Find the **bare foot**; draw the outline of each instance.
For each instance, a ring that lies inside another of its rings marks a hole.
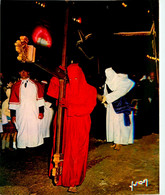
[[[116,144],[116,147],[114,149],[118,151],[121,149],[121,145],[120,144]]]
[[[77,189],[75,185],[74,187],[69,187],[68,192],[75,193],[77,193]]]
[[[109,147],[114,148],[115,148],[116,144],[114,144]]]

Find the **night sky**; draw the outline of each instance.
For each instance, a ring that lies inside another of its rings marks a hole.
[[[34,45],[36,48],[36,63],[41,64],[52,70],[61,64],[62,58],[64,23],[66,7],[69,6],[69,20],[68,31],[67,54],[67,62],[68,66],[72,59],[76,62],[78,61],[85,73],[87,78],[90,78],[94,80],[100,75],[104,75],[105,68],[112,66],[116,72],[125,72],[131,75],[141,75],[146,73],[155,67],[155,62],[145,57],[148,54],[153,57],[152,43],[152,36],[138,36],[126,37],[114,35],[113,33],[124,32],[149,31],[151,29],[152,21],[155,20],[157,36],[157,51],[159,47],[158,42],[159,29],[158,26],[159,19],[158,4],[158,0],[130,1],[126,1],[127,7],[122,7],[122,1],[72,1],[68,3],[64,1],[45,1],[45,8],[41,7],[34,1],[16,1],[2,0],[1,5],[1,21],[2,31],[1,40],[2,44],[1,49],[1,61],[2,71],[6,77],[16,75],[17,71],[18,62],[17,58],[18,54],[15,50],[14,44],[22,34],[29,38],[29,45]],[[48,48],[37,45],[32,41],[32,32],[37,25],[41,25],[47,28],[51,34],[52,38],[52,47]],[[77,31],[79,28],[85,35],[92,33],[91,37],[83,46],[84,49],[89,56],[95,56],[92,60],[87,59],[76,47],[76,43],[79,39]],[[32,65],[33,69],[33,74],[38,74],[39,79],[46,79],[51,75],[44,72],[34,65]],[[81,17],[83,22],[80,24],[74,22],[72,18]]]

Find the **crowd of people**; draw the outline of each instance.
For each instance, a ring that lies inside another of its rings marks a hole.
[[[56,149],[56,134],[57,122],[57,105],[64,109],[63,123],[62,146],[63,161],[62,166],[62,172],[59,176],[57,185],[68,187],[68,192],[77,193],[77,186],[81,185],[85,177],[87,164],[89,140],[91,127],[98,120],[91,116],[92,112],[101,112],[96,109],[99,105],[105,110],[105,123],[106,142],[112,143],[111,147],[118,152],[123,145],[133,144],[136,137],[155,133],[159,133],[159,97],[158,86],[155,78],[155,74],[152,70],[147,77],[147,75],[135,82],[126,74],[117,72],[111,67],[105,68],[105,79],[102,94],[98,89],[87,82],[84,72],[78,63],[72,63],[67,68],[67,75],[68,79],[66,83],[65,92],[65,96],[59,100],[60,79],[56,77],[52,77],[50,81],[37,81],[30,78],[30,72],[26,64],[22,65],[19,71],[20,78],[16,82],[9,81],[6,86],[5,91],[7,95],[7,99],[1,102],[1,126],[0,128],[2,144],[2,151],[9,147],[11,137],[13,142],[12,149],[23,149],[36,147],[44,144],[44,138],[53,137],[52,150],[50,159],[49,176],[51,179],[54,166],[53,156]],[[127,96],[131,93],[131,101]],[[97,129],[96,131],[103,131],[103,129]],[[52,122],[53,124],[51,129]]]

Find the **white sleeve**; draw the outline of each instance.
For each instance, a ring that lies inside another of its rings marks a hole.
[[[110,93],[106,95],[105,94],[106,100],[108,104],[113,102],[121,97],[125,95],[134,87],[135,83],[135,82],[129,79],[127,80],[125,80],[120,83],[119,84],[117,89]]]
[[[19,106],[19,104],[13,104],[9,103],[9,109],[12,110],[17,110]]]
[[[37,102],[37,106],[40,107],[45,105],[45,102],[43,98],[39,99]]]

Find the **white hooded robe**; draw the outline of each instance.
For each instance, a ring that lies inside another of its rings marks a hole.
[[[125,145],[134,143],[133,142],[133,126],[134,128],[133,119],[133,115],[132,111],[130,115],[129,114],[130,120],[130,126],[125,126],[124,123],[124,115],[123,113],[117,114],[114,109],[112,103],[113,102],[121,97],[125,95],[134,87],[135,83],[131,80],[129,79],[127,74],[118,74],[111,68],[107,68],[105,71],[106,79],[104,89],[104,95],[106,98],[107,105],[106,106],[106,136],[107,142],[113,142],[116,144],[121,144]],[[107,85],[112,92],[108,94]]]

